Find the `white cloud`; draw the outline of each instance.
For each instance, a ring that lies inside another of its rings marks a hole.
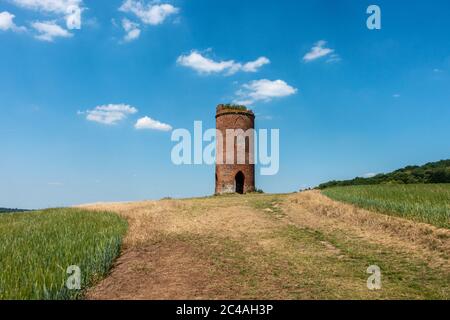
[[[78,114],[86,114],[86,120],[96,122],[108,125],[115,125],[120,121],[126,118],[128,115],[137,113],[138,111],[137,109],[129,105],[121,104],[110,104],[108,105],[96,106],[93,110],[88,110],[84,112],[79,111]]]
[[[6,31],[7,30],[12,29],[15,25],[13,21],[13,20],[15,16],[13,14],[9,14],[11,13],[5,11],[0,13],[0,30]]]
[[[363,178],[371,178],[376,176],[378,174],[376,173],[367,173],[363,175]]]
[[[2,12],[0,12],[0,30],[2,31],[6,31],[11,30],[17,32],[24,31],[27,29],[24,27],[18,27],[14,22],[15,15],[10,13],[6,11]]]
[[[177,63],[183,66],[191,68],[201,73],[214,73],[223,72],[224,70],[231,69],[235,64],[234,60],[225,61],[221,61],[217,62],[203,56],[197,51],[192,51],[191,54],[178,57]]]
[[[179,12],[179,8],[172,6],[174,5],[164,3],[160,4],[154,2],[148,3],[138,0],[125,0],[119,9],[120,11],[134,14],[145,24],[154,25],[158,25],[163,23],[166,19],[168,17]]]
[[[241,89],[236,92],[237,98],[235,101],[236,103],[246,105],[250,105],[258,101],[268,102],[274,98],[286,97],[295,94],[297,91],[297,89],[289,85],[283,80],[277,80],[273,81],[265,79],[255,80],[243,85]]]
[[[323,40],[319,40],[311,49],[303,58],[304,62],[309,62],[326,56],[333,53],[334,49],[327,48],[325,47],[326,43],[327,42]]]
[[[172,129],[173,128],[169,125],[164,123],[162,123],[147,116],[142,118],[138,119],[135,125],[135,128],[139,130],[147,129],[150,130],[167,131],[171,131]]]
[[[141,31],[139,28],[139,24],[133,22],[125,18],[122,21],[122,26],[125,31],[126,31],[126,36],[125,34],[124,40],[128,42],[131,41],[135,40],[138,38],[139,38]]]
[[[200,73],[210,74],[211,73],[220,73],[225,72],[229,75],[233,74],[239,71],[250,72],[255,72],[264,65],[270,63],[269,59],[265,57],[261,57],[254,61],[248,62],[244,64],[238,63],[233,60],[221,61],[215,61],[202,55],[202,54],[195,50],[194,50],[188,55],[182,55],[178,57],[177,62],[179,65],[190,68]]]
[[[59,37],[66,38],[71,37],[74,35],[73,34],[58,25],[53,21],[45,21],[43,22],[35,22],[31,24],[32,26],[38,33],[39,34],[34,37],[40,40],[52,42],[54,39]]]
[[[83,0],[10,0],[15,4],[20,7],[32,10],[45,12],[63,16],[66,21],[66,27],[69,29],[81,29],[81,15],[83,8],[82,9]]]
[[[62,13],[66,13],[67,8],[73,5],[80,6],[83,0],[10,0],[15,4],[24,8],[49,12]]]
[[[242,70],[246,72],[257,72],[259,68],[260,68],[265,65],[270,63],[270,61],[268,58],[264,57],[261,57],[254,61],[250,62],[249,62],[243,65]]]

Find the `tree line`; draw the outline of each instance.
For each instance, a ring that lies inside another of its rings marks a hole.
[[[28,210],[20,209],[14,208],[16,209],[8,208],[0,208],[0,213],[10,213],[21,212],[30,211]]]
[[[338,181],[334,180],[319,185],[318,188],[321,189],[338,186],[365,185],[390,184],[419,184],[442,183],[450,183],[450,159],[448,160],[443,160],[435,162],[431,162],[421,166],[408,166],[390,173],[380,174],[367,178],[359,177],[349,180]]]

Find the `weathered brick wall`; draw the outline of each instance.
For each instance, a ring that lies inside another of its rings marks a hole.
[[[241,129],[245,132],[249,129],[254,129],[255,125],[255,117],[252,111],[248,110],[232,110],[225,108],[218,107],[216,117],[216,129],[222,133],[223,139],[222,143],[223,147],[223,164],[216,162],[216,186],[215,190],[216,194],[229,193],[236,192],[235,178],[240,170],[244,176],[244,181],[243,192],[245,193],[255,191],[255,165],[251,163],[251,158],[253,154],[254,150],[252,150],[252,141],[246,138],[245,156],[245,160],[244,164],[238,164],[237,159],[237,151],[236,140],[228,142],[231,143],[235,143],[233,154],[234,160],[233,164],[227,164],[226,159],[227,155],[226,152],[227,148],[226,129]],[[220,150],[220,142],[218,139],[216,151]],[[220,155],[216,153],[216,159],[220,159]]]

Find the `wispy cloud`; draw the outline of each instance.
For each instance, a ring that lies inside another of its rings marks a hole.
[[[65,20],[67,29],[80,29],[82,21],[81,20],[81,14],[83,10],[83,0],[11,0],[11,2],[20,7],[31,10],[54,14],[63,17]]]
[[[122,21],[122,26],[126,33],[125,37],[124,38],[125,41],[128,42],[138,39],[141,33],[141,31],[139,28],[139,24],[132,22],[129,20],[125,18]]]
[[[153,25],[157,25],[161,24],[170,16],[175,14],[179,12],[179,8],[167,3],[148,2],[137,0],[125,0],[119,9],[120,11],[128,13],[132,13],[138,17],[144,24]]]
[[[50,185],[48,186],[53,186],[57,187],[65,185],[61,182],[50,182],[46,184]]]
[[[135,128],[139,130],[148,130],[167,131],[171,131],[173,127],[169,125],[153,119],[149,117],[145,116],[145,117],[138,119],[135,125]]]
[[[363,178],[371,178],[376,176],[378,174],[376,173],[367,173],[363,175]]]
[[[10,13],[6,11],[2,12],[0,12],[0,30],[2,31],[6,31],[10,30],[15,32],[19,32],[24,31],[27,29],[25,27],[21,27],[17,26],[14,22],[15,15]]]
[[[224,73],[228,75],[234,74],[239,71],[248,72],[256,72],[263,66],[270,63],[269,59],[265,57],[260,57],[254,61],[252,61],[245,63],[239,63],[232,60],[220,61],[216,61],[210,58],[206,57],[196,50],[192,50],[190,54],[186,55],[182,55],[178,57],[177,62],[179,65],[190,68],[198,72],[203,74],[220,73]]]
[[[114,125],[121,121],[125,119],[128,115],[137,113],[138,111],[137,109],[129,105],[123,104],[110,104],[106,105],[98,106],[91,110],[84,111],[84,112],[78,110],[78,114],[82,115],[86,115],[87,120],[103,124],[110,125]]]
[[[328,60],[328,62],[334,62],[340,60],[339,56],[333,52],[336,50],[329,48],[326,47],[327,42],[323,40],[320,40],[311,48],[309,52],[304,55],[303,60],[305,62],[309,62],[325,57],[329,55],[333,55]]]
[[[342,60],[340,56],[338,54],[334,54],[334,53],[330,55],[329,56],[326,61],[328,63],[333,63],[340,62]]]
[[[273,81],[266,79],[262,79],[260,80],[255,80],[243,85],[241,89],[236,92],[237,97],[234,102],[240,104],[246,105],[250,105],[256,102],[261,101],[266,102],[270,101],[275,98],[279,98],[289,96],[294,94],[299,90],[289,85],[283,80],[277,80]]]
[[[256,72],[263,66],[270,63],[270,61],[268,58],[264,57],[261,57],[253,61],[245,63],[242,67],[242,70],[245,72]]]
[[[394,93],[396,94],[393,94],[393,98],[399,98],[402,96],[398,93]]]
[[[39,33],[34,38],[44,41],[52,42],[56,38],[68,38],[73,36],[73,34],[58,25],[53,21],[45,21],[41,22],[37,21],[39,22],[34,22],[30,25]]]

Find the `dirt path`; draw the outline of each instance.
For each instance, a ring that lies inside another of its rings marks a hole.
[[[87,299],[310,299],[446,298],[450,299],[450,231],[379,214],[335,202],[315,191],[288,195],[258,195],[213,197],[200,199],[172,200],[123,204],[102,204],[87,206],[92,209],[115,211],[129,220],[129,231],[124,243],[123,252],[109,276],[88,292]],[[368,291],[366,284],[368,276],[366,270],[369,265],[378,265],[382,271],[382,290]]]

